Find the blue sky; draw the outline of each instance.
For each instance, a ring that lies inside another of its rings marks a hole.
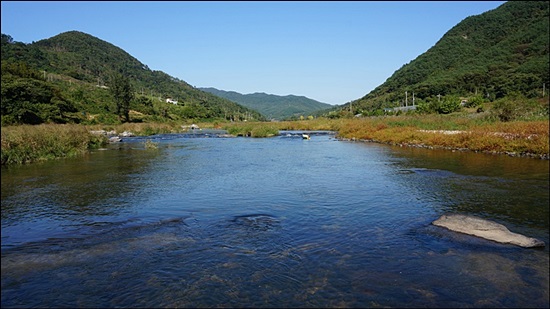
[[[381,84],[397,70],[428,50],[450,29],[468,16],[477,15],[499,7],[504,1],[275,1],[238,1],[234,2],[220,1],[154,1],[1,1],[1,32],[10,35],[16,41],[27,43],[49,38],[63,32],[74,30],[85,32],[121,48],[153,70],[161,70],[196,87],[213,87],[223,90],[247,93],[262,92],[279,95],[302,95],[328,104],[343,104],[362,97]]]

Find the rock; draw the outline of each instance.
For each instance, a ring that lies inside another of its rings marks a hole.
[[[123,132],[119,135],[122,137],[131,137],[135,136],[132,132],[126,131]]]
[[[180,127],[184,130],[202,130],[198,125],[194,124],[193,124],[189,126],[183,125]]]
[[[475,236],[505,244],[511,244],[527,248],[536,247],[543,247],[546,245],[543,241],[533,238],[527,237],[523,235],[511,232],[503,225],[487,220],[472,216],[451,214],[449,215],[443,215],[438,219],[432,222],[433,225],[443,227],[453,231]]]
[[[116,143],[121,142],[122,139],[119,137],[117,136],[113,136],[109,138],[109,143]]]
[[[94,135],[105,135],[103,136],[107,135],[107,132],[105,130],[93,130],[89,132]]]

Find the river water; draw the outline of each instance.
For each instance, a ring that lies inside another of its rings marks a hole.
[[[217,138],[213,135],[159,135],[146,138],[158,144],[158,150],[145,149],[143,137],[134,137],[78,158],[2,168],[1,180],[2,236],[1,281],[1,308],[20,307],[538,307],[549,308],[549,161],[471,153],[396,147],[369,143],[339,141],[327,132],[312,132],[311,140],[302,140],[298,132],[285,132],[274,138]],[[459,234],[429,224],[446,213],[470,214],[503,224],[512,231],[545,241],[546,247],[526,249]]]

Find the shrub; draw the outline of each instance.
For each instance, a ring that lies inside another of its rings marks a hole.
[[[459,110],[461,106],[460,105],[460,101],[457,97],[453,96],[449,96],[451,97],[446,97],[443,101],[438,104],[437,111],[438,113],[443,114],[449,114],[451,113]]]
[[[485,101],[481,95],[476,95],[476,96],[469,98],[466,102],[464,106],[465,107],[467,108],[480,107]]]

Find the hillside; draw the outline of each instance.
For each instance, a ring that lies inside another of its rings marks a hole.
[[[2,124],[55,122],[53,123],[86,123],[91,121],[110,122],[117,121],[109,88],[113,75],[118,72],[128,79],[134,92],[134,99],[131,104],[135,121],[160,121],[194,119],[261,120],[266,119],[257,112],[228,100],[197,89],[185,82],[160,71],[153,70],[123,50],[109,43],[88,34],[76,31],[69,31],[50,38],[27,44],[15,41],[8,34],[2,34],[1,49],[2,71]],[[179,101],[177,105],[166,103],[168,98]]]
[[[249,108],[256,110],[265,116],[270,119],[280,120],[294,118],[301,116],[305,117],[319,111],[333,107],[331,104],[324,103],[302,96],[289,95],[281,96],[263,93],[241,94],[237,92],[220,90],[213,88],[197,88],[199,89],[227,99]]]
[[[396,71],[385,82],[363,97],[351,102],[353,111],[365,114],[379,114],[384,108],[404,105],[407,92],[410,105],[413,92],[417,103],[432,104],[432,108],[438,109],[436,105],[446,97],[463,98],[492,101],[512,95],[520,95],[530,98],[542,98],[543,84],[548,95],[549,81],[549,1],[509,1],[497,8],[479,15],[468,17],[451,29],[430,49]],[[350,104],[340,106],[340,110],[349,110]]]

